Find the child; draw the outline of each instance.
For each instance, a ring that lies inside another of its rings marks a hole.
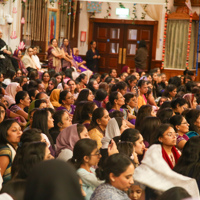
[[[143,191],[140,185],[138,184],[135,184],[131,185],[131,186],[128,193],[130,199],[133,200],[140,200],[140,199],[142,195],[142,191]]]

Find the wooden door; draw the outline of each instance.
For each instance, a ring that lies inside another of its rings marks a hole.
[[[141,40],[145,40],[147,45],[148,55],[146,67],[147,72],[150,68],[151,60],[152,48],[153,30],[153,26],[149,26],[139,25],[141,26],[135,25],[125,25],[125,29],[123,47],[123,59],[122,63],[123,65],[127,65],[132,69],[136,68],[135,67],[134,57],[138,48],[139,44],[139,43]]]
[[[155,59],[156,44],[157,36],[157,22],[136,21],[136,24],[132,24],[132,21],[123,20],[121,24],[119,20],[111,20],[95,19],[90,20],[90,28],[91,32],[89,37],[90,41],[94,39],[97,43],[97,48],[101,56],[99,63],[99,71],[102,73],[107,73],[112,69],[116,69],[119,75],[121,72],[121,70],[124,65],[128,65],[133,71],[135,68],[134,57],[140,40],[145,40],[147,44],[148,53],[148,57],[147,61],[146,70],[149,70],[151,67],[151,61]],[[98,22],[92,22],[96,20]],[[116,23],[110,23],[114,21]]]
[[[94,27],[94,39],[97,43],[97,48],[101,57],[99,64],[100,71],[103,72],[109,72],[110,69],[117,69],[115,70],[121,69],[122,57],[123,36],[123,30],[124,26],[123,25],[113,24],[97,23]]]

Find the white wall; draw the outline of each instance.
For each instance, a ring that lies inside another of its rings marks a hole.
[[[80,11],[79,26],[78,46],[79,50],[81,55],[85,55],[88,49],[88,45],[87,47],[88,41],[88,37],[89,19],[89,15],[86,10],[86,2],[81,2],[82,6],[82,10]],[[158,35],[159,39],[160,39],[159,46],[156,50],[156,60],[161,60],[162,58],[162,45],[164,26],[164,11],[165,13],[164,6],[163,7],[163,18],[161,22],[163,25],[161,26],[162,28],[160,32],[160,35]],[[102,11],[101,13],[97,13],[95,14],[95,18],[104,18],[106,15],[107,17],[107,11],[106,13],[108,7],[107,3],[103,2],[102,5]],[[108,18],[111,19],[123,19],[121,18],[115,14],[116,8],[119,8],[119,3],[111,3],[111,17]],[[130,16],[128,17],[122,18],[128,20],[132,19],[133,15],[132,13],[133,9],[133,3],[124,3],[124,6],[129,9]],[[136,11],[137,19],[140,20],[141,20],[142,12],[144,12],[143,8],[138,4],[136,6]],[[82,31],[86,31],[86,42],[82,43],[80,41],[80,32]],[[154,20],[147,15],[146,14],[145,20],[150,20],[150,21]]]
[[[3,35],[2,39],[7,43],[7,45],[11,47],[13,52],[14,52],[15,48],[16,49],[20,42],[20,33],[21,21],[21,0],[15,0],[15,2],[11,1],[13,0],[8,0],[4,7],[1,3],[0,6],[0,17],[5,17],[6,14],[10,14],[13,18],[13,23],[12,25],[8,25],[6,22],[5,25],[0,24],[0,29],[2,29]],[[16,39],[12,39],[10,38],[12,31],[16,31],[17,38]],[[12,13],[13,9],[13,7],[16,7],[17,11],[17,13],[16,14]]]

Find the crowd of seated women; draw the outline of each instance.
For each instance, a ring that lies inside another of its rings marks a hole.
[[[131,74],[129,66],[124,66],[120,75],[114,68],[107,74],[92,73],[87,67],[83,66],[84,71],[79,68],[82,64],[77,64],[74,58],[78,53],[73,54],[66,38],[60,50],[57,45],[57,41],[54,39],[48,51],[51,64],[50,70],[42,72],[36,69],[25,73],[21,68],[4,84],[4,76],[0,73],[0,173],[0,199],[29,200],[79,200],[83,199],[90,200],[145,200],[156,200],[194,198],[198,199],[200,186],[200,83],[195,81],[195,75],[190,71],[185,71],[186,75],[172,77],[166,81],[166,75],[158,69],[152,69],[148,74],[135,72]],[[63,63],[66,69],[62,71]],[[73,71],[71,67],[77,65]]]

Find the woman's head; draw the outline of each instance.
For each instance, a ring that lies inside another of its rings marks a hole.
[[[157,129],[157,128],[161,123],[160,119],[157,117],[147,116],[149,117],[145,117],[142,123],[141,132],[141,133],[144,138],[144,140],[148,142],[149,144],[150,145],[154,143],[152,142],[154,142]]]
[[[80,92],[76,101],[76,105],[81,101],[93,101],[94,97],[94,96],[91,90],[87,89],[82,89],[84,90],[80,90],[82,91]]]
[[[146,94],[148,92],[148,88],[147,83],[145,80],[139,80],[138,83],[138,87],[140,91],[140,94]]]
[[[105,99],[107,96],[108,95],[106,90],[102,89],[98,89],[96,92],[95,96],[95,100],[100,101],[106,100]]]
[[[101,155],[99,152],[99,150],[97,148],[97,142],[94,140],[88,139],[90,138],[86,138],[78,141],[75,145],[73,151],[73,156],[71,160],[77,169],[79,169],[81,165],[86,164],[87,164],[91,167],[92,166],[96,166],[98,163],[100,159]]]
[[[6,108],[4,104],[0,102],[0,123],[4,121],[6,117]]]
[[[110,119],[108,111],[104,108],[101,107],[96,109],[93,112],[92,117],[91,126],[97,127],[98,126],[103,128],[104,129],[105,129],[108,123],[108,122]]]
[[[139,131],[136,129],[129,128],[127,129],[122,133],[121,137],[121,141],[126,141],[126,142],[128,141],[133,143],[135,150],[135,151],[138,155],[142,155],[145,148],[145,146],[143,142],[143,138]]]
[[[14,120],[4,120],[0,125],[0,131],[1,129],[0,136],[0,144],[2,144],[6,145],[8,143],[12,145],[12,146],[16,148],[18,144],[20,141],[20,139],[22,135],[22,131],[20,125]]]
[[[74,80],[70,79],[67,83],[71,92],[74,92],[76,88],[76,84]]]
[[[180,98],[177,98],[171,101],[171,106],[174,111],[174,112],[178,112],[178,113],[182,114],[182,112],[188,108],[188,104],[186,100],[187,99],[182,98],[178,97]]]
[[[48,86],[48,90],[51,91],[56,88],[58,84],[56,78],[52,77],[49,81]]]
[[[132,108],[136,108],[137,106],[137,96],[134,94],[130,92],[128,94],[127,92],[124,96],[125,100],[125,104],[127,107],[127,105],[131,107]]]
[[[45,71],[42,75],[42,79],[46,84],[50,79],[50,77],[49,72]]]
[[[63,80],[62,74],[61,73],[57,73],[53,76],[56,78],[57,82],[57,84],[61,83]]]
[[[87,76],[86,75],[86,74],[81,73],[76,80],[79,82],[84,84],[85,86],[87,84],[88,80]]]
[[[93,112],[97,107],[95,103],[94,102],[90,102],[90,101],[86,103],[85,103],[82,108],[81,113],[81,122],[79,123],[82,123],[87,120],[91,121],[93,113]]]
[[[16,73],[16,77],[21,77],[22,75],[22,70],[20,69],[18,69]]]
[[[171,98],[174,98],[176,96],[177,92],[177,87],[175,85],[171,84],[169,84],[166,88],[166,90],[164,92],[165,95],[163,95]]]
[[[58,45],[57,39],[53,38],[53,40],[52,38],[50,42],[51,44],[52,45],[55,47],[59,46]]]
[[[135,87],[137,84],[137,79],[134,75],[130,75],[126,77],[125,81],[127,84],[129,88]]]
[[[190,131],[194,131],[198,133],[199,133],[200,125],[200,111],[195,109],[191,109],[193,110],[188,111],[185,116],[186,119],[189,124],[189,129]]]
[[[39,75],[37,70],[32,70],[30,71],[28,77],[29,75],[29,80],[35,80],[39,79]]]
[[[90,79],[88,83],[87,88],[91,90],[93,93],[94,95],[96,91],[97,90],[99,89],[99,85],[96,79]]]
[[[120,92],[116,91],[114,92],[112,92],[109,97],[109,101],[112,107],[115,107],[113,106],[117,105],[121,107],[123,104],[124,106],[125,101],[124,103],[124,98],[122,94]]]
[[[117,73],[116,69],[111,69],[109,73],[109,76],[115,78],[117,78]]]
[[[71,125],[71,120],[68,114],[65,110],[60,110],[56,111],[53,115],[54,123],[54,128],[58,129],[60,131],[67,127]]]
[[[174,115],[174,116],[170,118],[170,124],[172,124],[174,128],[175,131],[179,133],[186,134],[188,131],[189,133],[189,124],[186,120],[182,115]]]
[[[121,93],[123,95],[125,95],[127,91],[127,84],[125,82],[121,81],[112,86],[111,91],[112,92],[117,91]]]
[[[187,102],[189,106],[189,108],[196,109],[197,105],[197,100],[194,94],[190,93],[188,93],[183,96],[183,97]]]
[[[15,98],[16,104],[20,104],[24,107],[26,107],[30,106],[30,98],[27,92],[25,91],[20,91],[16,94]]]
[[[158,127],[157,132],[156,139],[156,143],[158,143],[165,146],[172,147],[176,145],[177,137],[176,139],[177,135],[178,134],[176,134],[174,129],[172,125],[168,124],[162,124]]]
[[[162,123],[169,123],[170,118],[174,115],[174,113],[172,109],[170,108],[166,108],[158,110],[157,115],[158,119],[159,118]]]
[[[97,177],[98,177],[102,180],[104,180],[116,188],[123,191],[127,191],[134,182],[133,180],[134,166],[132,160],[126,155],[118,153],[119,154],[114,154],[108,157],[101,171],[99,169],[97,172]]]
[[[74,98],[72,94],[67,90],[65,90],[61,92],[59,98],[59,103],[62,105],[72,105],[74,102]]]

